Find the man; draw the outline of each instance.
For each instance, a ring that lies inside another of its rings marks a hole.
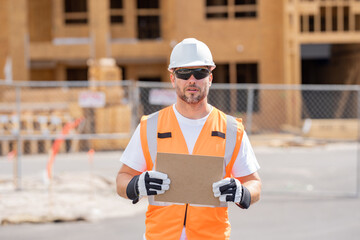
[[[171,82],[176,91],[177,99],[175,104],[149,116],[143,117],[121,158],[122,166],[117,177],[117,191],[120,196],[131,199],[135,203],[143,196],[148,196],[149,206],[146,215],[146,230],[144,238],[148,240],[159,239],[230,239],[230,225],[228,219],[228,213],[227,202],[233,202],[241,208],[245,209],[260,199],[261,181],[257,171],[259,167],[251,146],[240,120],[227,115],[208,104],[207,97],[213,78],[212,71],[216,68],[209,49],[204,43],[193,38],[188,38],[176,45],[171,53],[169,69]],[[224,179],[212,184],[214,196],[219,198],[222,205],[218,207],[156,202],[152,196],[162,194],[171,187],[171,181],[165,173],[158,172],[153,169],[157,152],[219,156],[224,158],[226,168]]]

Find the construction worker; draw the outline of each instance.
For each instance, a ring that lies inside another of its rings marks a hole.
[[[240,120],[226,114],[207,103],[207,97],[213,78],[212,72],[216,67],[213,61],[212,54],[206,44],[194,38],[187,38],[174,47],[171,54],[169,68],[171,82],[176,91],[177,97],[176,103],[148,116],[144,116],[121,157],[122,166],[117,176],[117,191],[120,196],[133,200],[136,204],[142,196],[147,196],[149,201],[145,224],[146,228],[144,239],[150,240],[181,239],[230,239],[230,225],[228,217],[228,203],[233,202],[241,208],[246,209],[260,199],[261,181],[258,172],[259,166],[246,133]],[[171,187],[171,182],[166,173],[159,172],[154,169],[156,152],[216,156],[224,158],[226,169],[223,180],[208,185],[213,188],[214,196],[219,198],[221,203],[220,207],[185,204],[174,204],[154,201],[154,195],[163,193]]]

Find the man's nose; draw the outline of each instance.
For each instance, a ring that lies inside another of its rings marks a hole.
[[[195,79],[194,75],[191,75],[189,79],[187,80],[191,82],[191,83],[195,83],[196,81],[196,77]]]

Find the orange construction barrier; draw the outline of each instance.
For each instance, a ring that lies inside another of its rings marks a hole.
[[[51,179],[52,177],[52,168],[55,158],[55,157],[59,150],[61,145],[64,141],[65,136],[73,129],[77,127],[83,120],[85,118],[79,118],[74,121],[75,122],[70,122],[65,125],[62,129],[62,132],[60,137],[54,141],[53,146],[52,144],[51,154],[47,164],[47,170],[48,178]]]
[[[13,150],[7,154],[7,157],[8,161],[12,161],[15,157],[17,153],[16,150]]]
[[[93,163],[93,161],[94,153],[95,153],[94,149],[90,149],[87,154],[88,154],[88,159],[89,163]]]

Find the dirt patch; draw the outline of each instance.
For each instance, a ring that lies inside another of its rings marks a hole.
[[[136,214],[140,212],[144,212],[147,206],[147,201],[141,200],[135,207],[129,200],[119,197],[116,192],[115,180],[104,177],[103,176],[78,173],[68,173],[55,176],[51,182],[47,181],[41,176],[25,177],[22,181],[22,186],[21,190],[16,190],[12,179],[0,179],[0,224],[39,223],[73,221],[94,221],[106,218],[127,216]]]

